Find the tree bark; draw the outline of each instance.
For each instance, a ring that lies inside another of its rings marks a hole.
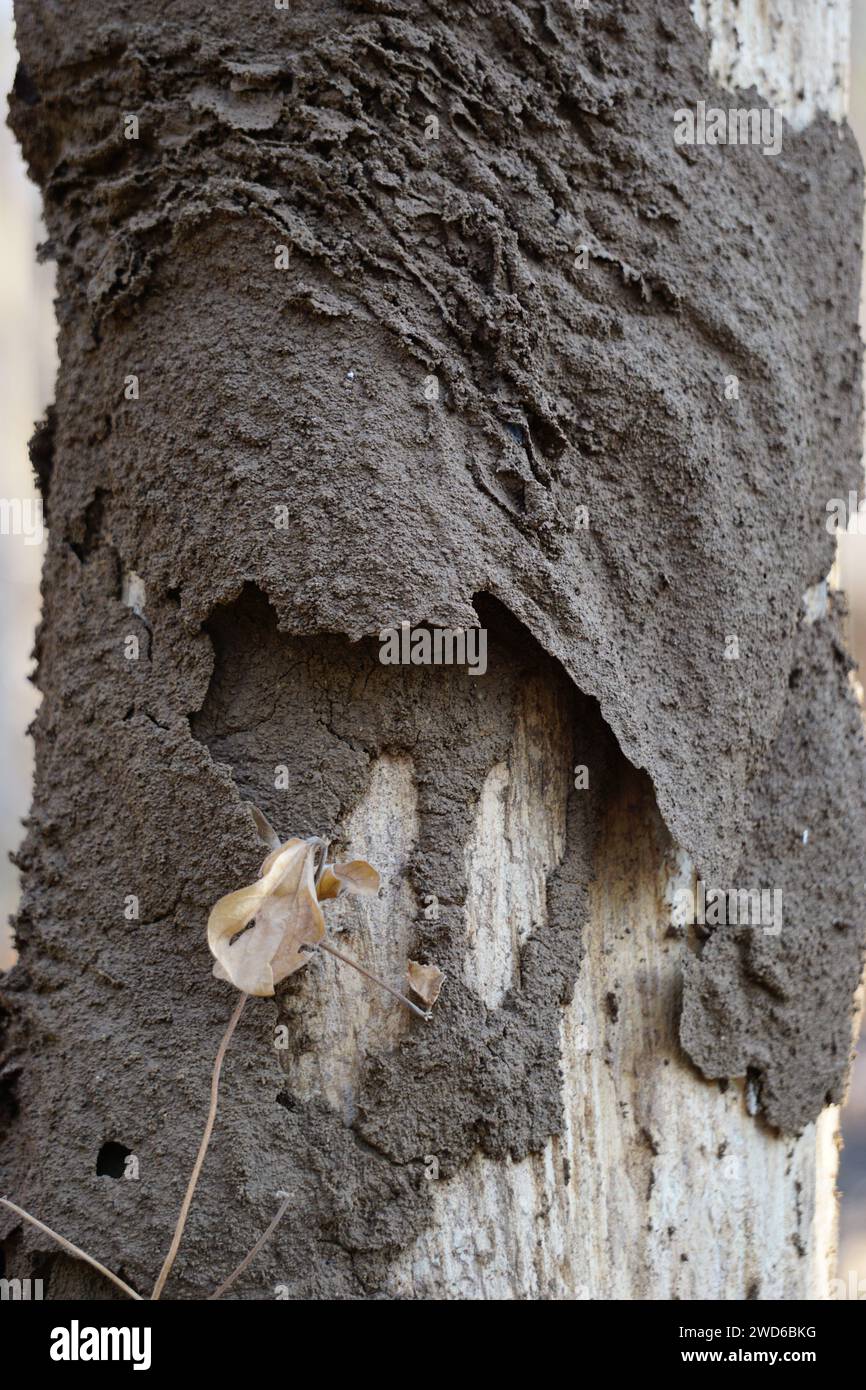
[[[856,483],[859,357],[854,334],[859,167],[843,129],[847,5],[714,3],[542,4],[350,3],[171,7],[17,0],[21,55],[12,118],[44,197],[59,286],[61,365],[55,414],[38,436],[50,533],[38,654],[37,773],[17,931],[21,959],[6,983],[5,1166],[9,1195],[146,1294],[162,1263],[204,1122],[212,1058],[236,998],[210,971],[204,927],[215,899],[253,880],[263,852],[245,802],[256,802],[283,837],[317,835],[380,869],[380,897],[333,903],[327,921],[341,948],[401,990],[410,958],[438,965],[447,979],[429,1024],[326,955],[247,1007],[226,1060],[217,1125],[167,1297],[205,1298],[253,1245],[288,1192],[287,1215],[231,1292],[237,1298],[582,1299],[827,1297],[834,1262],[837,1130],[862,953],[862,761],[855,708],[821,577],[830,566],[823,500]],[[728,885],[779,884],[802,904],[778,941],[682,930],[671,905],[707,871]],[[758,149],[724,151],[724,167],[673,147],[673,112],[693,99],[783,107],[790,122],[779,168]],[[381,663],[378,630],[401,622],[485,629],[488,670]],[[117,1296],[99,1275],[7,1216],[6,1273],[45,1277],[50,1298]],[[733,424],[719,403],[731,378],[745,395]],[[739,632],[746,657],[735,677],[721,650]],[[815,261],[834,215],[839,254]]]

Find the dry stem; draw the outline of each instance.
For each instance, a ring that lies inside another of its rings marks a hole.
[[[219,1299],[224,1292],[230,1287],[249,1265],[274,1232],[286,1211],[291,1199],[288,1194],[277,1193],[285,1198],[273,1219],[263,1234],[236,1268],[209,1297],[209,1301]]]
[[[12,1201],[3,1196],[0,1203],[30,1223],[39,1230],[48,1235],[62,1247],[78,1258],[86,1262],[99,1271],[132,1299],[142,1301],[143,1297],[100,1262],[56,1232]]]
[[[394,989],[381,979],[363,967],[350,957],[345,955],[325,941],[319,941],[317,947],[353,968],[366,978],[379,986],[390,994],[416,1015],[426,1021],[430,1021],[432,1014],[421,1009],[400,992]]]
[[[244,1007],[247,997],[246,993],[242,993],[231,1017],[217,1052],[212,1075],[210,1106],[204,1132],[180,1212],[171,1245],[151,1294],[151,1301],[159,1299],[176,1257],[197,1183],[212,1134],[217,1109],[220,1074],[226,1052]]]

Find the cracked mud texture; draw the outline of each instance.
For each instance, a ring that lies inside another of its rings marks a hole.
[[[551,681],[575,706],[575,738],[607,753],[606,723],[629,761],[649,772],[665,822],[704,876],[733,883],[755,805],[752,790],[784,730],[801,595],[832,563],[824,504],[858,485],[860,162],[850,133],[821,118],[769,160],[757,147],[676,149],[672,112],[700,100],[730,105],[706,76],[706,46],[681,3],[434,3],[295,3],[284,12],[247,0],[204,11],[198,3],[20,0],[13,124],[45,199],[49,253],[58,259],[61,366],[55,407],[33,449],[50,505],[34,808],[20,859],[26,881],[4,1085],[14,1121],[5,1159],[21,1200],[145,1286],[160,1262],[191,1160],[189,1115],[198,1115],[230,997],[210,979],[203,924],[214,898],[249,879],[261,856],[240,798],[254,787],[282,831],[329,834],[359,798],[375,750],[415,739],[423,708],[429,783],[412,879],[449,905],[436,934],[437,961],[457,946],[463,842],[484,775],[507,746],[520,673],[547,661]],[[388,1259],[425,1221],[422,1155],[440,1152],[447,1172],[479,1144],[494,1156],[538,1149],[559,1124],[555,1060],[558,1005],[574,984],[591,850],[592,800],[572,809],[566,858],[549,886],[550,923],[526,948],[521,988],[489,1015],[451,988],[424,1040],[370,1061],[355,1125],[293,1097],[272,1050],[273,1004],[248,1009],[227,1070],[220,1125],[177,1268],[178,1293],[206,1292],[269,1219],[276,1187],[294,1191],[298,1207],[244,1291],[287,1281],[294,1296],[370,1296]],[[749,948],[709,945],[686,983],[689,1050],[708,1073],[719,1057],[771,1069],[761,1095],[795,1129],[839,1089],[847,1058],[822,1051],[817,1085],[767,1032],[762,986],[744,982]],[[378,667],[371,635],[390,622],[475,623],[487,611],[500,634],[483,682]],[[815,1036],[843,1038],[862,917],[839,935],[832,868],[820,906],[821,991],[812,991],[812,936],[785,944],[788,998],[810,998]],[[132,1148],[149,1179],[133,1185],[95,1176],[96,1152],[107,1139]],[[290,801],[269,806],[265,770],[281,761],[294,769]],[[819,785],[827,797],[860,767],[854,744]],[[362,661],[378,694],[362,725],[352,673]],[[121,604],[124,573],[146,581],[144,617]],[[833,853],[863,855],[841,806]],[[277,677],[298,695],[263,722]],[[52,1254],[57,1287],[90,1279]],[[139,635],[141,660],[123,659],[127,634]],[[706,994],[716,954],[722,1004]],[[128,893],[141,899],[137,923],[122,916]],[[261,646],[241,660],[246,632],[261,632]],[[740,660],[723,659],[729,635],[739,637]],[[139,139],[124,138],[127,114],[139,116]],[[729,375],[739,377],[739,400],[724,399]]]

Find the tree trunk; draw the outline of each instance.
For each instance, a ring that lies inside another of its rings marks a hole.
[[[245,802],[257,803],[282,837],[318,835],[381,871],[379,898],[330,903],[327,924],[339,948],[401,990],[410,958],[439,966],[447,978],[429,1023],[324,954],[247,1008],[227,1055],[217,1125],[167,1296],[205,1298],[264,1230],[286,1191],[287,1216],[232,1291],[237,1298],[796,1298],[828,1296],[834,1255],[836,1138],[863,947],[864,781],[858,717],[823,578],[833,560],[824,504],[858,486],[860,163],[844,125],[847,4],[683,2],[379,0],[165,7],[148,0],[16,0],[21,59],[11,117],[43,194],[58,278],[61,363],[56,406],[34,449],[51,529],[38,653],[37,773],[17,931],[21,959],[6,982],[4,1170],[10,1196],[147,1294],[166,1251],[203,1125],[212,1060],[236,996],[211,974],[204,924],[219,896],[254,880],[263,850]],[[49,1297],[115,1297],[115,1288],[11,1215],[4,1218],[7,1273],[44,1277]],[[487,632],[487,668],[383,663],[379,633],[404,623]],[[677,110],[783,107],[782,150],[674,141]],[[686,922],[676,907],[702,883],[783,894],[784,923]]]

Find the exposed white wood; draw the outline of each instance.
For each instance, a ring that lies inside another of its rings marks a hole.
[[[610,813],[600,852],[586,956],[574,998],[561,1023],[565,1131],[536,1156],[502,1164],[477,1155],[467,1170],[431,1186],[435,1218],[430,1228],[394,1266],[391,1291],[395,1296],[449,1299],[668,1299],[805,1298],[826,1296],[835,1242],[834,1199],[837,1111],[829,1111],[797,1140],[778,1139],[748,1114],[741,1084],[723,1088],[703,1081],[682,1055],[677,1036],[677,998],[685,940],[668,931],[671,888],[688,869],[667,838],[645,784],[634,778]]]
[[[692,0],[692,13],[696,23],[710,35],[710,70],[719,83],[732,90],[756,87],[764,100],[781,111],[796,130],[808,124],[819,109],[841,122],[848,106],[850,19],[850,0]]]
[[[479,803],[474,836],[466,851],[470,890],[466,905],[467,941],[465,976],[469,988],[490,1008],[498,1007],[516,977],[520,950],[546,914],[546,885],[548,872],[561,861],[565,843],[565,810],[569,776],[568,760],[563,757],[563,732],[551,692],[540,678],[526,682],[509,764],[496,764],[489,773]]]
[[[411,758],[385,755],[373,765],[368,791],[343,829],[350,857],[364,857],[378,869],[383,883],[378,899],[344,897],[326,904],[328,927],[338,948],[396,988],[405,991],[412,928],[418,906],[407,875],[407,861],[418,836],[417,796]],[[365,1056],[385,1052],[397,1044],[406,1031],[410,1015],[386,993],[369,984],[358,972],[329,956],[320,955],[306,968],[302,1008],[307,1050],[291,1064],[292,1090],[305,1099],[314,1096],[324,1099],[348,1121],[353,1118],[359,1072]]]

